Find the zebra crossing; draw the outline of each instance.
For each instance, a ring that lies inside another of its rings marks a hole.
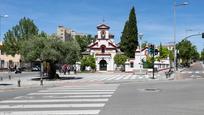
[[[106,103],[116,90],[118,86],[118,84],[88,84],[90,85],[76,86],[66,86],[50,88],[41,90],[37,92],[30,93],[24,96],[15,97],[14,99],[8,100],[0,101],[0,115],[83,115],[81,114],[97,115],[105,105]]]
[[[204,71],[183,71],[180,73],[187,74],[203,74],[204,72]]]
[[[133,75],[132,73],[130,74],[120,74],[104,75],[94,75],[86,77],[85,76],[82,80],[76,82],[78,82],[82,81],[80,82],[89,81],[91,82],[96,81],[118,81],[133,80],[140,80],[149,79],[149,78],[153,76],[151,75]],[[159,75],[156,76],[159,77]]]

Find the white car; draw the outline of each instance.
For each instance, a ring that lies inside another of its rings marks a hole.
[[[33,66],[31,70],[34,71],[40,71],[40,67],[36,66],[34,68]]]

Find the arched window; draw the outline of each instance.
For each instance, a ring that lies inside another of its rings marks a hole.
[[[130,67],[133,68],[134,68],[134,62],[130,62]]]
[[[101,38],[104,39],[105,38],[105,34],[106,34],[105,30],[102,30],[101,33]]]
[[[101,45],[101,52],[104,53],[105,53],[106,46],[105,45]]]

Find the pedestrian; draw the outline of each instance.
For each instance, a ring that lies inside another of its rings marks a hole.
[[[75,75],[76,73],[76,65],[73,66],[74,72]]]
[[[70,75],[70,69],[71,69],[69,64],[67,67],[68,74]]]
[[[68,65],[64,64],[63,69],[63,70],[65,76],[67,71],[67,66]]]

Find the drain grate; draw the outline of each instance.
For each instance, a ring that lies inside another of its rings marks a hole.
[[[160,92],[162,90],[155,88],[146,88],[144,89],[138,89],[139,91],[144,92]]]
[[[149,92],[159,92],[160,90],[161,89],[152,88],[143,89],[146,91]]]

